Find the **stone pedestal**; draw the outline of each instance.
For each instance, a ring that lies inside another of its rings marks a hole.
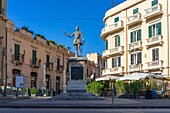
[[[79,92],[85,93],[86,91],[86,84],[85,77],[86,79],[85,74],[85,64],[87,60],[86,58],[80,57],[72,57],[68,58],[69,63],[70,79],[68,82],[68,91],[66,92],[71,93],[81,93]]]
[[[93,93],[87,93],[86,90],[86,84],[85,77],[86,79],[85,72],[85,64],[87,60],[86,58],[80,57],[70,57],[69,59],[68,57],[69,64],[70,80],[68,81],[67,92],[68,93],[63,93],[54,97],[53,96],[53,100],[100,100],[105,98],[102,98],[92,94]]]

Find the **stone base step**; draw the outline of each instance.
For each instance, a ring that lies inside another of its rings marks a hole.
[[[53,97],[53,100],[102,100],[105,98],[97,96],[91,93],[63,93],[59,95]]]

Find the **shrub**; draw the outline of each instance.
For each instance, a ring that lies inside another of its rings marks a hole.
[[[31,87],[31,94],[37,94],[37,89],[33,87],[32,89]]]
[[[122,81],[116,81],[115,84],[116,91],[118,96],[119,96],[124,93],[125,93],[125,89],[124,82]]]

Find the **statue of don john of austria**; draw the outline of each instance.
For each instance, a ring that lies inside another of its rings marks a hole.
[[[81,46],[83,46],[85,41],[84,42],[84,37],[81,31],[79,31],[79,27],[77,25],[76,27],[76,31],[72,33],[72,35],[69,34],[64,31],[64,34],[69,37],[72,38],[74,36],[75,37],[73,43],[73,44],[76,48],[76,57],[81,56],[82,56],[82,51]],[[80,52],[80,56],[79,54]],[[81,40],[81,38],[82,38],[82,39]]]

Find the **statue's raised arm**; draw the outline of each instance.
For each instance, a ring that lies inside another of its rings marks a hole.
[[[70,37],[70,38],[74,36],[74,34],[71,35],[64,31],[64,34],[69,37]]]

